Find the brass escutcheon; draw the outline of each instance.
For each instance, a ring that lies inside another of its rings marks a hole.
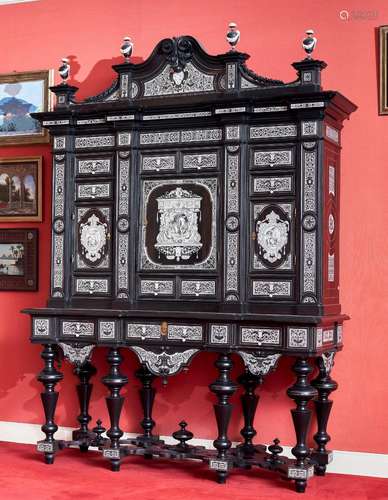
[[[168,331],[168,325],[167,321],[163,321],[160,326],[160,329],[161,333],[163,336],[167,335]]]

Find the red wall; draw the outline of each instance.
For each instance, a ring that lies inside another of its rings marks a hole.
[[[319,39],[316,57],[326,60],[329,66],[322,75],[325,89],[338,89],[360,107],[345,126],[343,137],[341,237],[341,298],[344,311],[353,317],[345,326],[345,349],[337,357],[333,377],[341,384],[334,396],[335,403],[330,428],[333,449],[388,453],[388,386],[385,375],[387,346],[386,319],[388,299],[388,256],[385,233],[388,222],[387,184],[388,180],[387,156],[388,118],[377,115],[376,27],[388,21],[388,5],[385,0],[347,1],[346,6],[333,0],[323,2],[314,0],[284,1],[231,0],[195,1],[116,0],[110,3],[102,0],[40,0],[32,3],[0,7],[0,73],[58,67],[61,56],[72,56],[74,81],[80,87],[79,96],[83,97],[99,92],[109,85],[113,76],[110,66],[120,60],[117,56],[122,37],[129,34],[135,42],[134,56],[145,59],[159,40],[168,36],[191,34],[200,39],[209,53],[220,53],[228,49],[224,39],[227,23],[232,20],[237,22],[242,34],[239,49],[251,53],[250,67],[258,73],[290,81],[296,77],[290,63],[304,57],[299,44],[306,28],[314,28]],[[37,293],[0,292],[0,420],[39,423],[43,420],[36,374],[40,369],[39,347],[29,345],[29,320],[19,312],[23,307],[44,306],[49,288],[50,163],[48,146],[0,148],[0,157],[44,154],[44,223],[29,225],[40,229],[40,285]],[[158,433],[168,434],[175,430],[180,419],[184,417],[197,437],[213,438],[215,434],[212,399],[206,386],[216,377],[212,355],[203,355],[194,359],[189,373],[171,379],[167,388],[161,388],[154,406]],[[292,444],[294,440],[289,411],[291,404],[284,392],[292,382],[289,360],[283,359],[277,373],[269,375],[264,385],[256,422],[260,440],[265,443],[277,436],[286,444]],[[76,396],[71,385],[61,383],[57,420],[59,424],[73,426],[77,412]],[[126,393],[129,397],[123,413],[122,424],[126,431],[137,431],[140,418],[140,406],[137,400],[137,383],[131,376]],[[104,400],[105,389],[97,379],[91,410],[95,418],[100,417],[108,424]],[[127,350],[123,370],[131,375],[137,366],[137,359]],[[101,375],[107,371],[101,350],[94,358]],[[237,439],[241,422],[235,411],[231,437]],[[376,19],[357,19],[357,12],[366,10],[375,12]],[[348,21],[340,20],[340,8],[347,8],[351,17]],[[73,384],[74,378],[69,367],[64,366],[65,375]],[[236,356],[236,376],[242,367],[241,362]],[[13,225],[1,223],[1,228]],[[233,398],[238,406],[238,395]]]

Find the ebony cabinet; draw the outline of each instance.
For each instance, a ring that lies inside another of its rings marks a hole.
[[[296,481],[297,491],[303,491],[312,472],[323,475],[330,456],[326,428],[331,406],[328,396],[338,385],[329,377],[335,353],[342,348],[342,315],[339,302],[339,189],[342,122],[357,108],[338,92],[321,90],[320,78],[326,63],[309,58],[293,64],[298,76],[291,84],[259,76],[245,66],[249,55],[234,51],[210,57],[191,36],[162,40],[147,60],[138,64],[126,63],[114,66],[117,78],[108,90],[82,101],[75,100],[76,88],[64,83],[51,88],[57,97],[55,111],[33,115],[50,131],[53,141],[53,190],[51,292],[47,308],[27,310],[32,317],[32,342],[42,344],[45,369],[38,375],[45,388],[42,395],[47,421],[43,427],[46,437],[38,446],[50,464],[58,447],[76,443],[83,449],[96,444],[117,471],[124,455],[166,456],[176,458],[196,458],[208,463],[222,483],[232,468],[253,465],[275,470]],[[152,431],[153,378],[173,375],[188,365],[193,356],[205,350],[217,353],[218,379],[209,386],[216,397],[215,412],[219,431],[214,453],[188,445],[191,435],[184,422],[174,436],[179,444],[167,446]],[[253,444],[253,419],[257,403],[255,390],[282,355],[294,356],[295,383],[287,392],[297,405],[292,412],[298,443],[293,450],[295,461],[279,456],[282,450],[277,442],[269,447]],[[71,443],[55,441],[54,413],[57,397],[54,386],[62,377],[55,364],[62,352],[74,365],[79,378],[80,424]],[[137,439],[123,440],[119,422],[123,399],[119,391],[128,381],[120,369],[124,347],[136,352],[141,364],[136,373],[142,385],[143,433]],[[102,379],[109,391],[107,403],[111,420],[106,436],[101,424],[90,430],[88,409],[94,368],[90,361],[93,347],[108,346],[109,373]],[[241,399],[245,420],[240,447],[232,448],[227,433],[231,410],[229,399],[237,387],[230,377],[233,352],[240,354],[247,370],[238,380],[246,390]],[[308,401],[314,400],[318,425],[315,450],[311,452],[306,441],[311,415]],[[311,382],[313,359],[319,371]]]

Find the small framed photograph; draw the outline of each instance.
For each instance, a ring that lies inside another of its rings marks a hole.
[[[38,287],[38,229],[0,229],[0,291],[11,290],[36,291]]]
[[[51,109],[51,104],[49,92],[49,87],[52,83],[52,70],[42,70],[44,71],[22,72],[17,72],[0,75],[0,145],[21,144],[49,142],[49,136],[48,131],[42,128],[38,121],[31,117],[29,113],[47,111]]]
[[[388,97],[387,74],[387,66],[388,52],[387,48],[388,36],[388,26],[380,26],[379,29],[379,114],[381,115],[388,114]]]
[[[33,221],[38,222],[42,221],[42,157],[15,157],[11,158],[0,158],[0,222],[22,222]]]

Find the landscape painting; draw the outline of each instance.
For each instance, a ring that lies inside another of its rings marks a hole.
[[[40,125],[38,121],[31,117],[31,113],[46,111],[49,109],[48,87],[50,83],[50,71],[40,71],[38,72],[28,72],[0,75],[0,144],[13,144],[43,142],[47,142],[48,138],[48,134]]]
[[[23,243],[5,244],[0,243],[0,275],[19,276],[24,276],[24,247]]]
[[[38,284],[38,229],[24,229],[0,229],[0,290],[16,290],[33,291],[37,290]]]
[[[42,157],[17,157],[15,158],[0,158],[0,222],[7,221],[42,221],[42,195],[41,191],[42,187]]]

